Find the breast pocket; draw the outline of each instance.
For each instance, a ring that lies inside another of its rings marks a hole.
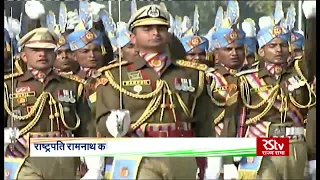
[[[14,115],[21,116],[27,115],[28,113],[32,113],[31,111],[32,109],[36,110],[40,107],[32,107],[36,104],[38,104],[37,101],[36,92],[32,91],[31,92],[27,92],[15,93],[9,95],[9,105],[13,107],[9,107],[10,110],[11,108],[14,114]]]

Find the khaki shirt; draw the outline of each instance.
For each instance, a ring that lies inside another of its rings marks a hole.
[[[106,121],[109,114],[112,110],[120,109],[120,99],[119,101],[120,89],[123,96],[121,104],[123,109],[129,110],[132,123],[133,126],[142,127],[147,124],[160,123],[165,123],[184,122],[188,122],[192,124],[197,136],[212,136],[211,123],[211,109],[210,97],[207,95],[204,84],[205,83],[204,70],[208,67],[205,65],[182,61],[169,57],[165,66],[165,70],[160,77],[147,63],[146,61],[139,56],[136,56],[126,62],[124,61],[121,66],[122,70],[121,79],[122,77],[122,84],[120,88],[119,73],[119,64],[115,63],[104,68],[102,77],[108,79],[107,85],[100,85],[97,89],[96,116],[97,132],[103,136],[110,136],[106,126]],[[195,88],[193,92],[180,90],[176,85],[181,79],[185,79],[191,82],[192,86]],[[165,98],[160,94],[165,93]],[[173,108],[170,108],[170,101]]]
[[[76,136],[86,137],[88,133],[87,125],[90,120],[87,115],[90,110],[85,98],[82,98],[82,88],[78,82],[71,80],[66,77],[58,75],[53,71],[47,76],[45,81],[42,83],[35,79],[30,71],[26,71],[26,72],[11,78],[10,76],[5,77],[5,101],[10,111],[5,110],[5,119],[8,119],[6,126],[12,126],[19,128],[22,134],[29,132],[44,132],[70,130]],[[53,105],[51,110],[50,108],[49,101],[51,97],[56,103],[56,109]],[[19,118],[12,121],[9,114],[11,112]],[[51,115],[55,116],[52,120],[48,119]],[[56,113],[59,113],[59,117],[56,119]]]

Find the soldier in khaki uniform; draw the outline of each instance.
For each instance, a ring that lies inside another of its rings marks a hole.
[[[115,62],[104,68],[103,76],[108,79],[108,84],[98,86],[97,91],[96,113],[97,129],[99,136],[108,137],[121,137],[125,136],[142,137],[205,137],[212,136],[212,132],[210,126],[209,115],[212,109],[210,105],[210,99],[207,95],[204,89],[204,72],[207,68],[206,65],[194,63],[177,59],[168,53],[168,32],[169,22],[168,12],[163,10],[157,5],[149,5],[141,8],[133,15],[129,23],[129,28],[132,32],[131,41],[139,51],[139,55],[135,56],[130,59],[125,59],[119,63]],[[135,157],[123,158],[115,157],[111,163],[115,171],[110,171],[109,178],[114,179],[124,178],[129,179],[194,179],[196,175],[197,167],[196,158],[153,158]],[[120,66],[122,69],[122,74],[118,74]],[[204,164],[198,165],[204,168]],[[118,96],[121,92],[123,96]],[[130,161],[134,163],[126,163]]]
[[[246,37],[245,32],[235,27],[237,17],[222,16],[224,14],[222,8],[218,8],[223,12],[217,14],[221,16],[216,18],[215,27],[216,25],[215,31],[211,35],[211,46],[216,50],[214,55],[218,62],[214,68],[210,68],[206,73],[208,86],[208,93],[211,97],[212,102],[214,107],[214,113],[211,120],[212,124],[213,132],[215,132],[217,137],[224,136],[221,133],[224,127],[223,121],[225,114],[226,103],[226,99],[231,96],[238,92],[237,82],[239,78],[235,75],[242,70],[243,70],[245,58],[245,39]],[[227,10],[232,9],[239,9],[236,1],[228,3]],[[254,27],[248,25],[246,29],[252,28]],[[243,117],[244,112],[243,112],[238,116]],[[229,179],[228,174],[223,178]],[[210,171],[210,165],[207,170]],[[237,136],[241,136],[239,133]],[[235,24],[229,23],[231,22]]]
[[[240,89],[239,93],[227,99],[226,116],[224,120],[224,128],[222,133],[229,137],[235,137],[239,131],[246,131],[245,137],[251,138],[262,137],[286,137],[290,138],[289,157],[274,157],[270,156],[262,157],[252,157],[242,158],[239,167],[239,179],[304,179],[306,175],[305,167],[308,162],[306,144],[304,140],[304,134],[303,121],[308,109],[315,104],[315,95],[310,86],[308,74],[305,71],[307,60],[301,57],[295,60],[293,67],[288,65],[288,59],[293,58],[289,50],[289,46],[291,34],[285,27],[277,24],[280,22],[274,21],[276,24],[269,24],[260,29],[257,36],[259,47],[260,64],[253,68],[239,73],[239,81],[238,85]],[[231,158],[225,159],[230,168],[224,167],[225,172],[236,175],[236,170],[230,166],[233,163]],[[238,118],[239,110],[245,107],[247,112],[244,121]],[[277,17],[282,14],[277,11],[277,7],[275,19],[280,21],[283,17]],[[308,38],[314,39],[312,36]]]
[[[78,94],[82,87],[79,83],[57,74],[52,69],[53,62],[55,58],[54,48],[56,48],[57,37],[45,28],[37,28],[28,33],[20,39],[19,45],[22,49],[21,58],[28,66],[28,70],[24,72],[8,75],[4,77],[5,81],[4,85],[5,97],[5,101],[4,105],[7,122],[6,126],[18,128],[20,135],[11,148],[8,148],[5,154],[5,174],[8,179],[75,179],[76,169],[80,163],[80,158],[57,158],[45,158],[29,157],[28,152],[28,142],[30,137],[85,137],[89,134],[87,128],[88,120],[87,115],[90,111],[86,101]]]
[[[54,70],[59,73],[70,74],[75,74],[79,71],[80,67],[77,61],[73,60],[72,53],[70,49],[69,44],[66,39],[69,34],[73,32],[69,30],[67,30],[67,10],[66,5],[62,2],[60,3],[59,16],[59,21],[56,20],[55,15],[52,11],[49,11],[46,17],[47,17],[47,26],[51,31],[56,33],[59,39],[55,51],[57,55],[56,59],[53,66],[54,66]],[[59,24],[55,24],[56,21]]]

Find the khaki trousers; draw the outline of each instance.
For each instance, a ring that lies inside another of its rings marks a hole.
[[[172,157],[168,158],[143,158],[138,171],[137,180],[181,180],[189,180],[196,179],[197,166],[196,159],[192,157]]]
[[[67,157],[28,157],[25,161],[20,170],[18,176],[17,180],[23,180],[27,179],[38,180],[66,179],[77,179],[76,175],[77,169],[80,163],[80,159],[79,158]]]

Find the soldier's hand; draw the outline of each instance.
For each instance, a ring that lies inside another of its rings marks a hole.
[[[316,168],[316,160],[311,160],[313,161],[309,161],[309,174],[312,175],[313,175],[314,172],[315,174]]]
[[[304,14],[307,19],[312,17],[316,17],[316,1],[304,1],[302,7]]]
[[[14,127],[15,128],[5,128],[4,131],[4,151],[6,151],[7,147],[10,143],[13,143],[19,138],[20,134],[19,129]]]
[[[103,157],[96,157],[92,156],[94,157],[84,157],[84,160],[87,166],[88,170],[86,174],[80,179],[82,180],[93,179],[98,180],[103,179],[103,177],[102,173],[104,169],[105,161],[104,162],[105,158]]]
[[[207,160],[207,168],[205,173],[205,177],[208,179],[219,179],[222,168],[222,158],[220,157],[208,157]]]
[[[110,134],[114,137],[122,137],[126,135],[129,129],[131,122],[130,114],[128,110],[113,110],[108,117],[106,122],[106,126]]]

